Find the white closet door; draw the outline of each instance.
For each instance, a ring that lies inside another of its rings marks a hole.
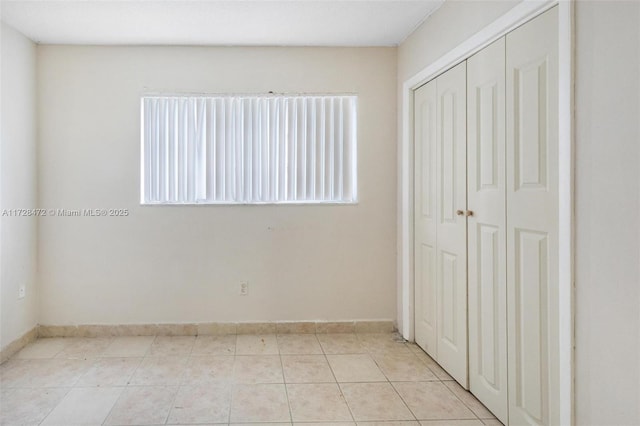
[[[467,60],[468,190],[468,207],[473,213],[468,219],[468,257],[469,325],[469,373],[470,389],[503,423],[507,422],[508,405],[507,400],[506,251],[505,146],[505,39],[502,38]]]
[[[468,389],[467,348],[467,230],[465,214],[466,202],[466,62],[462,62],[436,79],[437,97],[436,197],[437,239],[437,308],[437,360],[443,368],[463,386]]]
[[[415,290],[415,342],[434,358],[437,357],[436,344],[437,340],[436,317],[436,103],[436,84],[435,80],[414,91],[414,173],[414,200],[415,236],[414,240]]]
[[[558,309],[558,40],[557,31],[558,13],[555,7],[506,36],[507,86],[507,226],[507,269],[509,386],[509,423],[513,425],[544,425],[559,424]]]

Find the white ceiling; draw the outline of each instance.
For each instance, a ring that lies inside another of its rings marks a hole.
[[[84,0],[77,1],[61,0],[1,0],[2,20],[38,43],[51,44],[218,45],[295,46],[396,46],[445,0],[292,0],[285,1],[263,0]]]

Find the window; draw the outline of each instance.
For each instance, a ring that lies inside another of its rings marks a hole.
[[[271,203],[353,203],[357,201],[357,166],[356,143],[357,121],[357,98],[353,96],[146,96],[142,98],[142,111],[141,202],[145,204],[248,204]]]

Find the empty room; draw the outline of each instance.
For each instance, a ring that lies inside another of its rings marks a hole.
[[[147,425],[453,426],[542,425],[640,426],[640,2],[611,0],[4,0],[0,1],[0,426]]]

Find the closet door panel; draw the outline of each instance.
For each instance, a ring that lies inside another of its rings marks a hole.
[[[505,39],[502,38],[467,60],[468,188],[468,207],[474,214],[468,218],[468,269],[469,313],[469,373],[470,389],[502,422],[506,423],[508,410],[507,395],[507,349],[506,242],[505,135]]]
[[[415,293],[415,342],[433,357],[437,358],[436,297],[436,159],[436,111],[437,105],[436,94],[436,82],[432,81],[416,90],[414,94],[414,197],[414,224],[415,228],[414,251]]]
[[[508,354],[509,368],[509,423],[514,424],[550,425],[559,423],[558,310],[558,66],[557,6],[506,36],[507,82],[507,235]]]
[[[466,217],[462,214],[466,209],[466,63],[461,63],[436,79],[437,91],[436,197],[437,225],[436,275],[437,289],[437,360],[447,372],[466,388],[468,387],[467,355],[467,264]]]

